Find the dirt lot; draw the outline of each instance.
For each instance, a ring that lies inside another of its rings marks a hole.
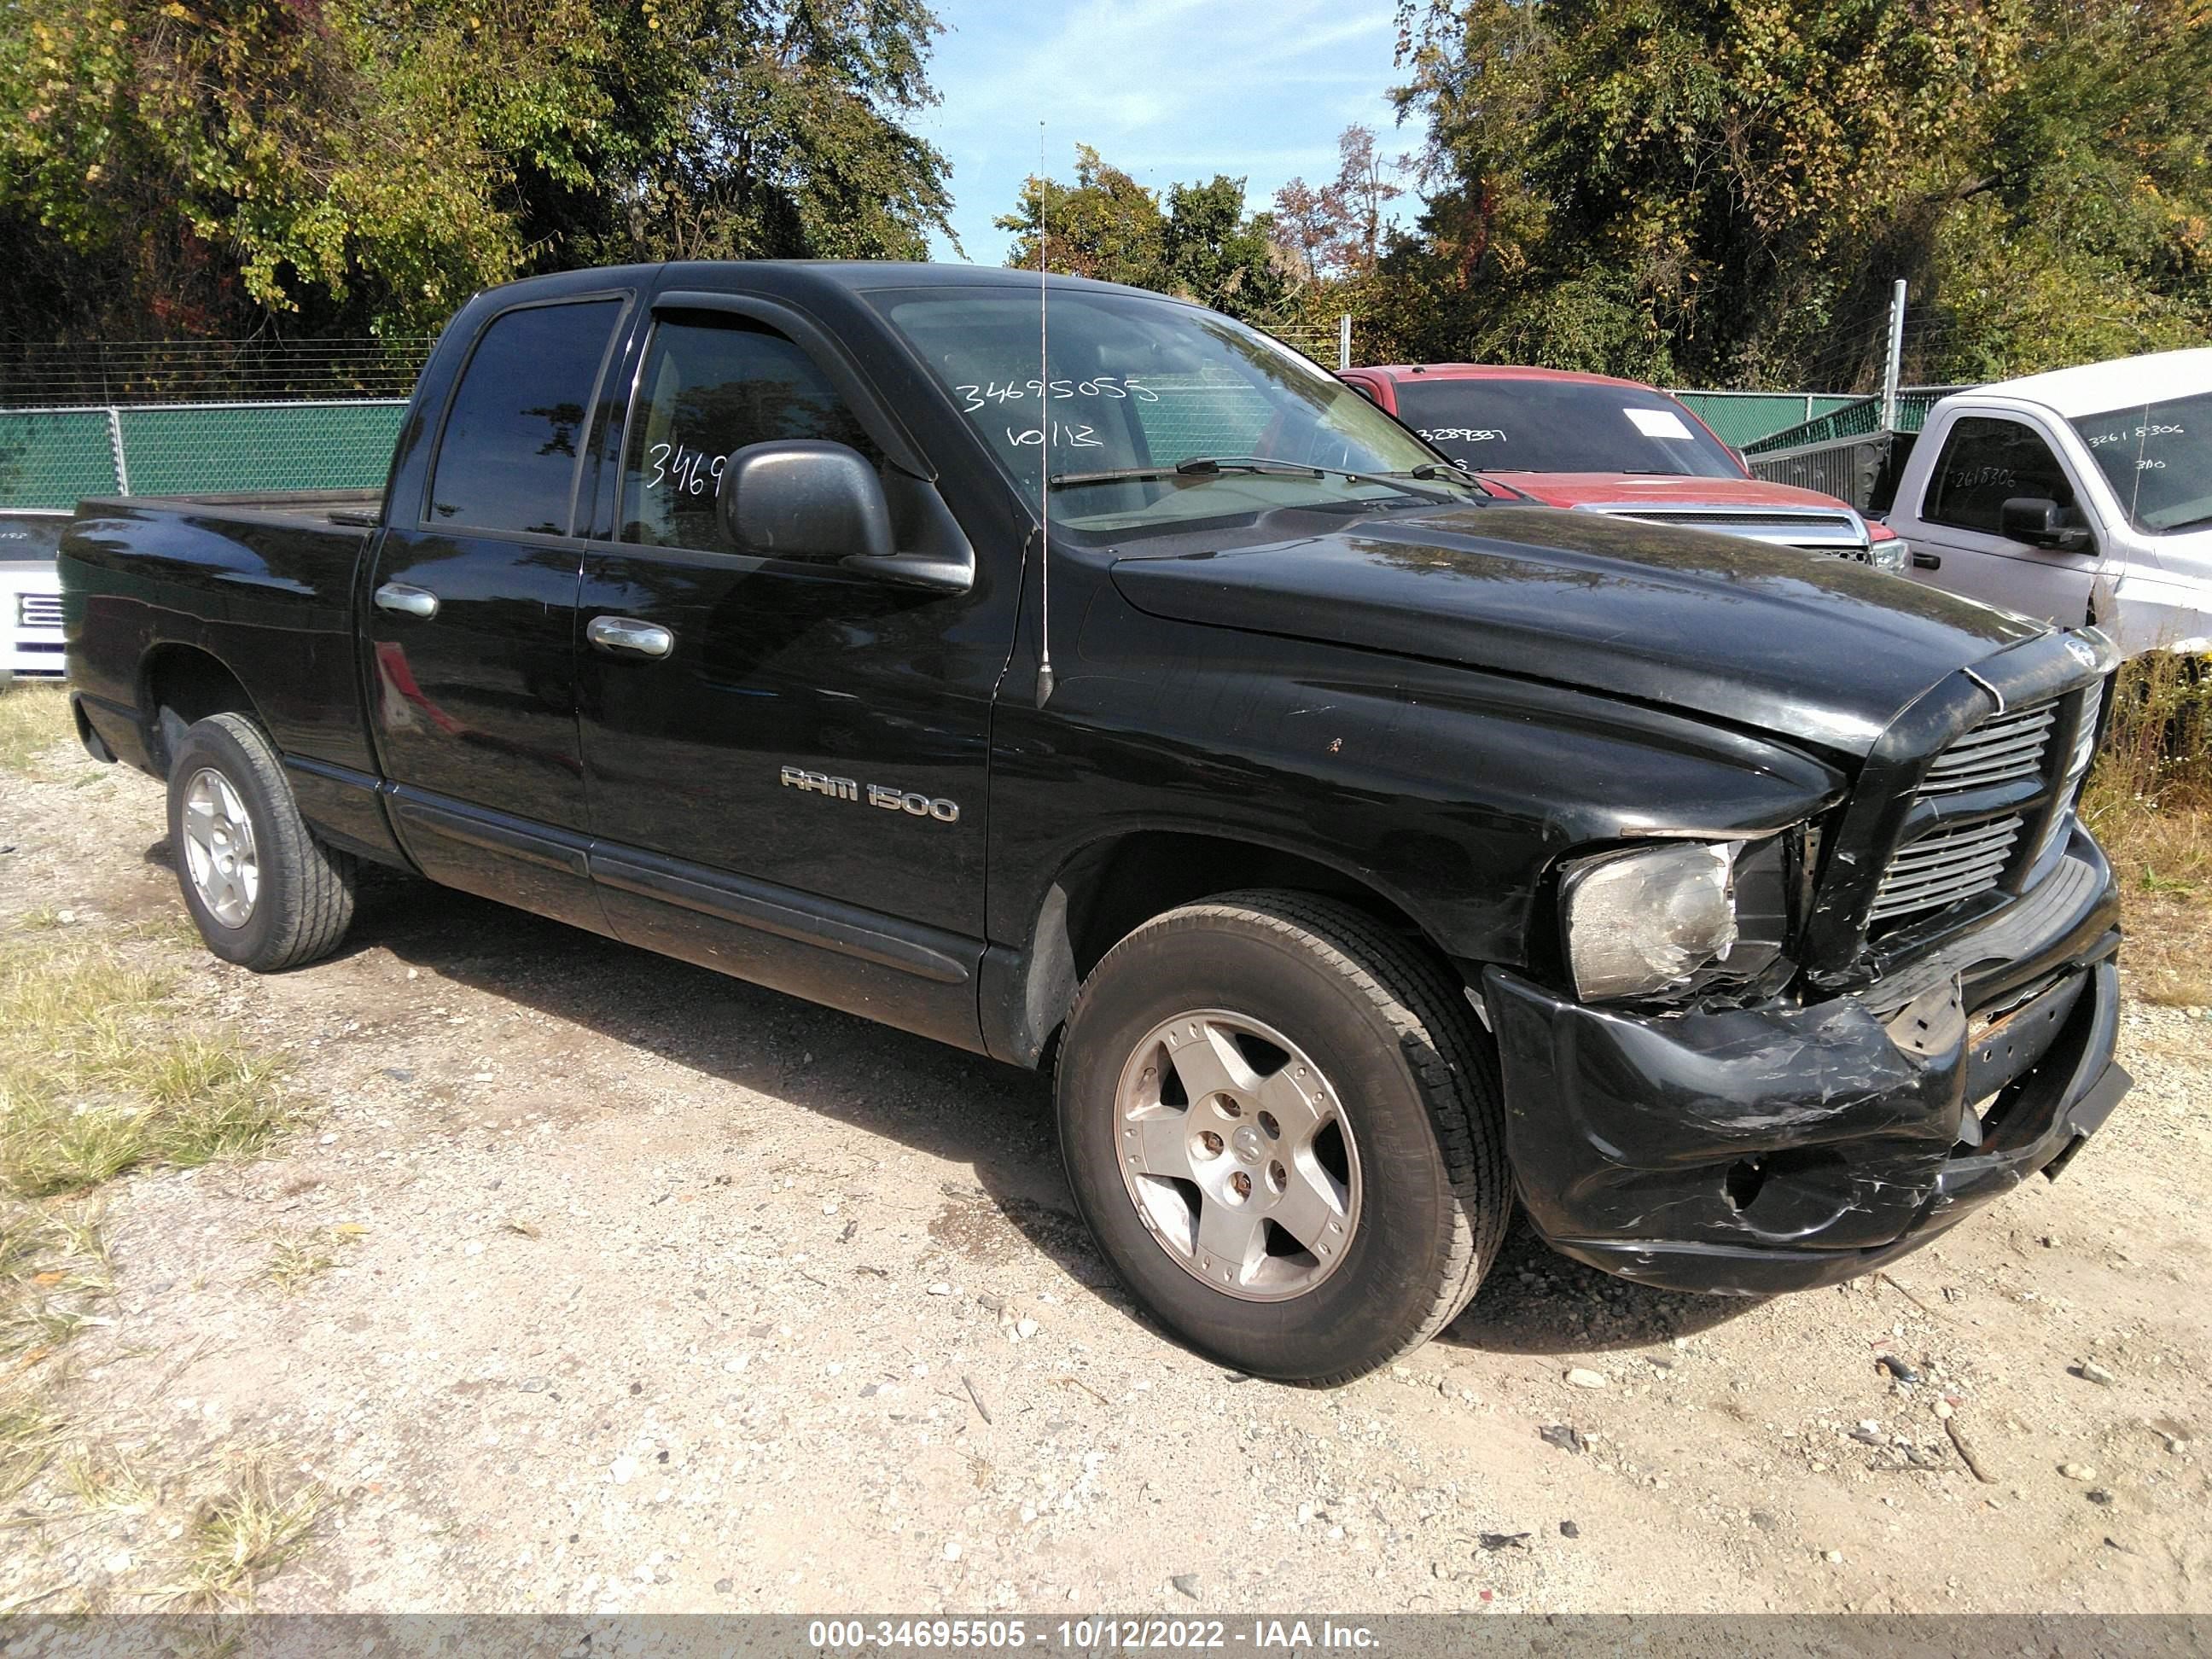
[[[1230,1376],[1170,1344],[1132,1312],[1072,1217],[1039,1079],[492,906],[397,879],[377,882],[338,960],[263,980],[207,958],[181,924],[156,785],[54,744],[0,780],[0,945],[17,959],[138,963],[171,980],[159,1018],[283,1057],[289,1126],[258,1156],[125,1173],[91,1196],[14,1204],[13,1228],[102,1226],[19,1261],[4,1421],[20,1487],[0,1502],[0,1607],[132,1607],[257,1596],[263,1608],[414,1610],[2134,1610],[2212,1609],[2208,1356],[2212,1356],[2212,1026],[2199,1010],[2130,1006],[2122,1042],[2140,1087],[2059,1184],[2035,1182],[1881,1279],[1760,1304],[1656,1294],[1573,1267],[1517,1233],[1477,1302],[1443,1338],[1394,1370],[1329,1393]]]

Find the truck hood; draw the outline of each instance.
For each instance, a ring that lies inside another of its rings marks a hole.
[[[1805,489],[1752,478],[1723,478],[1601,472],[1552,472],[1507,471],[1480,475],[1554,507],[1621,506],[1678,509],[1701,507],[1753,508],[1783,507],[1843,509],[1845,504],[1834,497]]]
[[[1167,618],[1421,657],[1686,709],[1861,757],[1904,706],[1948,675],[2049,627],[1842,561],[1817,559],[1735,538],[1534,507],[1487,506],[1365,520],[1340,531],[1260,545],[1120,558],[1111,570],[1118,591],[1140,611]]]

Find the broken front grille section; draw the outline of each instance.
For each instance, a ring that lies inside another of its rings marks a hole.
[[[1933,913],[1996,887],[2012,863],[2027,822],[2020,809],[2001,816],[1942,824],[1899,848],[1889,861],[1868,914],[1872,930],[1905,918]],[[2061,705],[2055,700],[1994,714],[1956,739],[1930,763],[1916,793],[1920,800],[1940,802],[1974,792],[2045,777],[2047,753]]]
[[[1995,886],[2008,862],[2023,824],[2017,815],[1932,832],[1898,852],[1885,873],[1869,915],[1870,924],[1941,908]]]

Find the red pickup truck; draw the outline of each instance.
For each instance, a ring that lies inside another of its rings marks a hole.
[[[1657,523],[1707,529],[1903,571],[1908,544],[1835,497],[1753,477],[1741,459],[1682,403],[1652,386],[1608,376],[1526,367],[1447,363],[1346,369],[1340,377],[1466,468],[1550,505]]]

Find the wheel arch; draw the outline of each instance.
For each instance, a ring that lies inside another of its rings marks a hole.
[[[199,646],[179,641],[158,642],[147,652],[140,665],[138,690],[139,711],[149,756],[161,776],[169,772],[175,741],[184,728],[212,714],[234,712],[261,721],[261,713],[240,676],[214,653]]]
[[[1148,829],[1103,836],[1069,855],[1044,890],[1020,945],[989,947],[980,981],[986,1049],[998,1058],[1033,1068],[1048,1051],[1084,979],[1113,946],[1147,921],[1180,906],[1227,891],[1267,888],[1311,893],[1348,904],[1446,960],[1449,954],[1419,921],[1410,906],[1364,876],[1298,851],[1250,839],[1180,829]]]

